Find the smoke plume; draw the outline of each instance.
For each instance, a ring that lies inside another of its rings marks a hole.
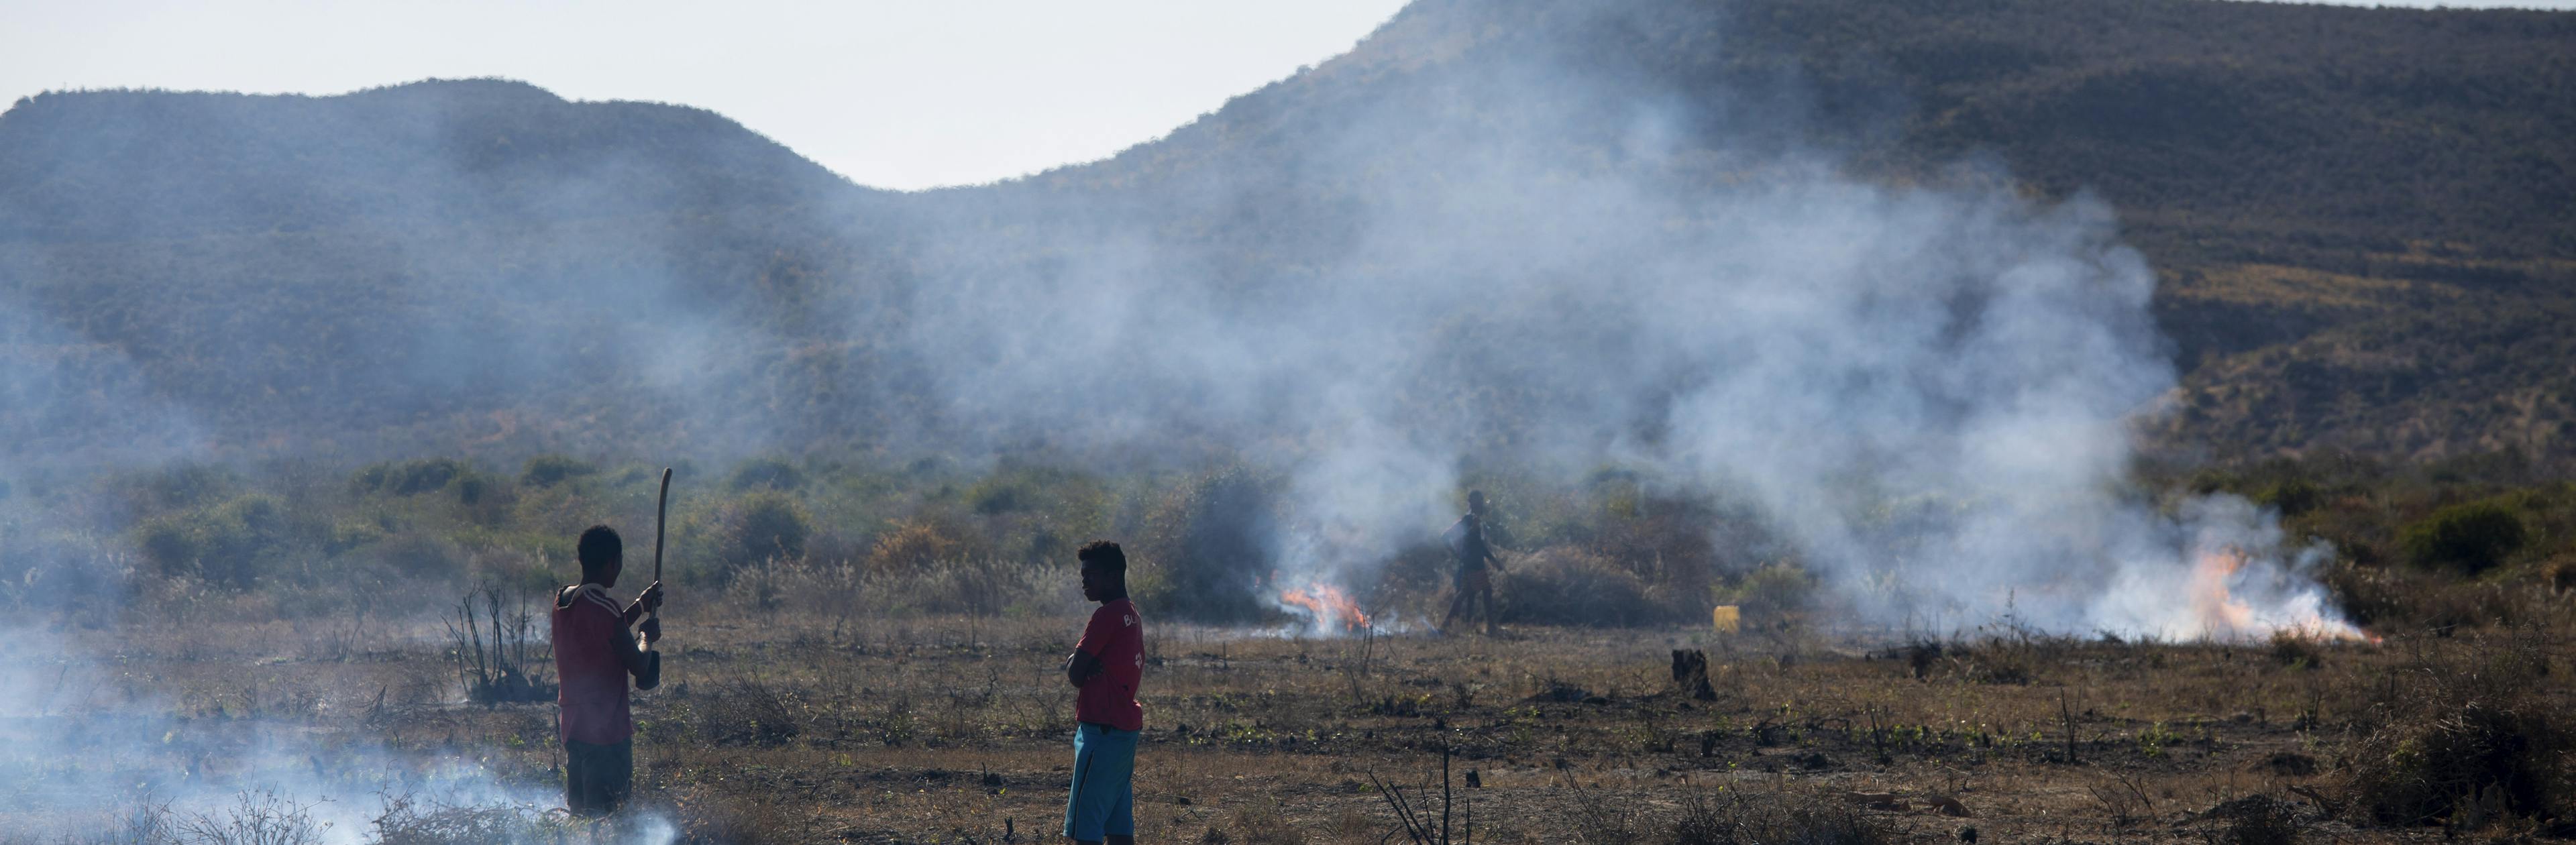
[[[2031,199],[1993,162],[1964,162],[1913,185],[1863,180],[1805,124],[1793,81],[1773,90],[1677,86],[1671,69],[1626,61],[1687,11],[1499,4],[1500,29],[1461,28],[1437,6],[1408,9],[1368,46],[1215,121],[1175,133],[1157,153],[950,200],[967,215],[1064,215],[982,255],[1036,256],[1016,264],[957,254],[952,277],[925,281],[903,334],[949,415],[995,441],[1100,444],[1211,436],[1288,476],[1291,503],[1268,560],[1285,584],[1346,582],[1438,530],[1454,513],[1461,465],[1498,462],[1572,478],[1607,465],[1638,472],[1663,489],[1748,501],[1869,623],[1968,626],[2003,616],[2046,630],[2236,639],[2291,625],[2345,631],[2322,617],[2321,591],[2295,574],[2319,555],[2287,547],[2271,518],[2234,499],[2195,500],[2168,514],[2129,481],[2132,426],[2175,384],[2174,366],[2147,310],[2155,275],[2121,239],[2115,212],[2093,198]],[[2243,624],[2222,624],[2164,588],[2220,547],[2246,559],[2228,578],[2252,604]],[[1398,48],[1445,50],[1392,96],[1351,105],[1320,93],[1421,59]],[[1268,137],[1227,135],[1256,116]]]

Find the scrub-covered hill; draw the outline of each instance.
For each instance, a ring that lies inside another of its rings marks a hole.
[[[2158,273],[2152,311],[2184,377],[2160,439],[2222,456],[2345,447],[2405,458],[2504,448],[2562,456],[2576,431],[2576,362],[2555,338],[2576,288],[2576,14],[2512,11],[2418,11],[2189,0],[1945,0],[1933,3],[1422,0],[1355,49],[1116,157],[997,185],[898,195],[856,186],[717,115],[672,105],[568,102],[522,83],[431,81],[324,98],[132,91],[56,93],[22,100],[0,118],[0,426],[14,460],[209,449],[231,454],[685,450],[703,453],[1202,444],[1228,449],[1299,436],[1326,391],[1300,373],[1243,368],[1276,384],[1218,385],[1170,361],[1303,354],[1321,371],[1400,361],[1376,389],[1478,446],[1656,435],[1651,400],[1568,432],[1563,408],[1594,401],[1580,365],[1623,360],[1612,339],[1457,291],[1571,290],[1644,271],[1645,230],[1709,226],[1702,200],[1832,173],[1861,183],[1947,190],[2009,178],[2035,197],[2099,196]],[[1048,425],[1091,400],[1102,371],[1160,432]],[[1085,321],[1170,329],[1098,348],[1080,340]],[[1353,325],[1317,302],[1362,313],[1440,318]],[[1323,345],[1314,336],[1346,324],[1356,337]]]

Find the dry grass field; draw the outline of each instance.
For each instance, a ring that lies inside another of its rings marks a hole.
[[[1509,628],[1499,637],[1369,633],[1322,638],[1168,625],[1151,630],[1144,701],[1149,722],[1137,769],[1139,839],[1207,845],[1440,841],[1446,761],[1449,843],[2132,842],[2288,843],[2565,835],[2569,805],[2569,626],[2536,624],[2392,635],[2379,644],[2155,644],[2037,636],[2000,624],[1937,638],[1809,625],[1710,630]],[[683,594],[667,616],[665,687],[637,697],[638,832],[692,842],[1010,843],[1054,838],[1067,785],[1071,698],[1056,669],[1079,625],[1078,606],[1014,617],[826,615],[729,598],[691,607]],[[367,810],[362,838],[389,841],[590,841],[592,835],[542,808],[559,764],[551,702],[477,704],[460,700],[456,652],[436,623],[349,628],[279,625],[92,631],[87,648],[116,657],[83,696],[161,712],[191,738],[117,743],[118,717],[62,715],[9,730],[98,732],[97,753],[62,766],[198,773],[208,783],[257,781],[256,765],[365,797],[370,779],[461,766],[505,787],[502,797]],[[249,794],[233,808],[68,820],[20,813],[16,841],[326,841],[360,832],[304,798]],[[1705,652],[1714,700],[1698,700],[1673,682],[1674,649]],[[63,824],[109,822],[122,834],[65,835]],[[47,803],[21,782],[9,811]],[[1423,819],[1409,835],[1388,789]]]
[[[1410,845],[2181,841],[2233,845],[2452,838],[2516,840],[2575,834],[2576,486],[2471,464],[2385,470],[2328,461],[2198,471],[2157,485],[2244,494],[2336,552],[2313,573],[2336,610],[2378,641],[2172,642],[2034,629],[2017,617],[1946,619],[1915,630],[1866,626],[1795,559],[1749,559],[1761,536],[1722,507],[1654,497],[1612,481],[1573,491],[1495,483],[1522,539],[1498,585],[1503,634],[1441,636],[1419,626],[1446,603],[1442,550],[1408,551],[1348,588],[1381,627],[1319,636],[1228,580],[1263,486],[1238,472],[1167,483],[1006,468],[967,477],[755,462],[683,496],[674,510],[664,686],[636,696],[638,797],[622,832],[587,830],[564,817],[544,601],[582,524],[651,525],[650,476],[536,462],[516,481],[449,460],[251,477],[191,466],[15,497],[0,538],[0,843],[919,843],[1005,845],[1056,838],[1069,774],[1072,692],[1057,673],[1086,612],[1066,550],[1083,536],[1128,538],[1141,564],[1130,580],[1150,624],[1137,787],[1142,838],[1212,845]],[[1705,621],[1712,603],[1742,606],[1744,629],[1720,634]],[[1676,652],[1704,654],[1708,684],[1676,682]]]

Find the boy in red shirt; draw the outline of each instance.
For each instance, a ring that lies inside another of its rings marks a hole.
[[[1065,665],[1068,681],[1079,690],[1077,697],[1076,761],[1066,814],[1065,837],[1086,845],[1134,845],[1132,770],[1135,749],[1142,726],[1142,709],[1135,699],[1142,668],[1142,620],[1126,591],[1124,580],[1126,564],[1122,549],[1112,541],[1094,541],[1077,550],[1085,599],[1101,602]]]
[[[629,708],[628,675],[635,675],[637,688],[650,689],[658,683],[658,663],[646,648],[659,637],[658,620],[645,619],[638,636],[629,636],[626,627],[660,603],[663,587],[656,580],[635,601],[621,609],[605,591],[614,586],[622,570],[622,542],[614,530],[602,525],[588,528],[577,541],[577,557],[582,569],[581,583],[560,589],[550,618],[552,646],[559,678],[560,735],[566,750],[566,807],[574,816],[597,817],[614,812],[626,799],[631,788],[633,724]]]

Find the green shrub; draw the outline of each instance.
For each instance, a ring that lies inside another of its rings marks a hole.
[[[2527,542],[2523,522],[2511,511],[2489,500],[2445,507],[2408,526],[2401,533],[2400,541],[2411,561],[2420,566],[2449,568],[2465,574],[2477,574],[2498,565]]]
[[[2293,478],[2274,483],[2251,498],[2259,504],[2274,508],[2283,516],[2296,516],[2314,509],[2325,501],[2325,492],[2305,479]]]
[[[794,560],[803,558],[807,539],[813,534],[811,518],[805,507],[792,496],[783,492],[765,489],[751,492],[726,504],[719,521],[721,562],[728,572],[750,565],[773,560]]]
[[[738,492],[765,488],[780,491],[792,491],[804,485],[803,473],[786,460],[777,458],[760,458],[748,461],[738,467],[731,477],[729,483],[730,488]]]
[[[135,529],[136,546],[142,555],[163,575],[193,574],[199,558],[203,556],[203,547],[189,519],[182,515],[168,515],[147,520]]]
[[[142,509],[154,511],[177,510],[200,507],[233,493],[241,487],[241,479],[230,469],[217,465],[197,463],[181,463],[145,474],[130,486],[129,497]]]
[[[445,582],[459,582],[465,574],[467,556],[452,543],[426,533],[412,532],[396,536],[376,548],[376,557],[392,571],[408,577]]]
[[[362,492],[381,492],[407,496],[443,489],[453,480],[471,473],[471,466],[466,462],[451,458],[433,458],[407,461],[376,463],[363,468],[353,476],[353,487]]]
[[[214,584],[230,588],[246,588],[277,572],[288,558],[295,536],[284,501],[269,494],[246,494],[186,514],[170,514],[148,520],[135,529],[136,546],[165,575],[194,574]]]
[[[967,489],[964,496],[969,507],[978,514],[996,515],[1027,510],[1037,507],[1042,499],[1042,494],[1031,480],[1023,477],[999,475],[986,479]]]
[[[531,458],[526,462],[520,480],[521,484],[531,487],[547,487],[574,478],[596,474],[598,470],[597,466],[566,456],[549,454]]]
[[[384,540],[389,536],[389,531],[378,518],[348,517],[337,520],[330,527],[324,546],[325,555],[334,556]]]
[[[456,478],[459,502],[466,505],[484,504],[493,501],[504,492],[502,482],[493,476],[470,471]]]
[[[206,550],[199,567],[209,580],[229,586],[248,587],[282,563],[290,540],[286,506],[278,497],[265,494],[249,494],[229,500],[213,508],[203,521],[207,534]]]

